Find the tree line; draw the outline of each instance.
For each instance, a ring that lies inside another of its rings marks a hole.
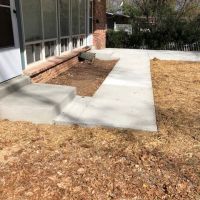
[[[145,45],[150,48],[159,49],[166,45],[167,43],[171,42],[182,43],[180,44],[192,43],[200,41],[200,0],[124,0],[122,4],[118,2],[118,6],[121,4],[121,8],[116,6],[112,8],[112,1],[109,2],[109,9],[114,11],[121,10],[125,14],[130,16],[130,22],[133,28],[133,36],[125,36],[125,33],[115,33],[118,34],[123,34],[123,37],[129,37],[128,42],[126,38],[123,42],[131,45],[132,46],[138,46]],[[113,33],[107,33],[115,37],[122,37],[120,36],[114,36]],[[120,39],[123,40],[123,38]]]

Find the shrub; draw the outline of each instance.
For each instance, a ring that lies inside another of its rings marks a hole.
[[[128,48],[129,46],[129,36],[126,32],[122,31],[116,32],[112,30],[108,30],[110,31],[107,31],[107,42],[106,46],[110,48]]]
[[[186,44],[192,44],[197,42],[200,41],[200,17],[199,15],[196,19],[189,23],[188,22],[183,20],[179,22],[175,23],[174,22],[169,20],[162,24],[157,28],[153,27],[148,27],[149,31],[145,32],[140,31],[139,29],[134,31],[132,35],[128,35],[126,32],[122,31],[116,32],[110,29],[107,33],[107,47],[110,48],[133,48],[138,49],[142,48],[153,49],[164,49],[171,44],[184,46]],[[176,48],[174,47],[169,47],[172,48]]]

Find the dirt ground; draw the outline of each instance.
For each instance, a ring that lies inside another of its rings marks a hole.
[[[81,96],[93,96],[94,94],[100,86],[111,71],[116,64],[118,60],[108,61],[104,61],[96,59],[95,59],[93,63],[85,62],[81,62],[71,68],[57,77],[47,82],[50,84],[66,85],[76,87],[77,89],[77,94]]]
[[[62,199],[99,200],[109,199],[124,200],[155,200],[159,199],[174,200],[200,200],[200,114],[200,63],[181,62],[161,61],[157,60],[152,62],[152,72],[157,118],[159,129],[157,133],[142,132],[129,130],[94,128],[83,128],[76,126],[62,126],[36,125],[29,123],[18,122],[0,121],[0,199],[4,200],[8,199],[21,200],[58,200]]]

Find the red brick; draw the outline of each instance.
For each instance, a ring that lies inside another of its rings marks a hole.
[[[59,56],[53,57],[45,61],[38,64],[36,63],[34,63],[32,67],[29,68],[24,71],[24,74],[30,77],[33,83],[45,83],[51,79],[58,76],[60,74],[77,64],[79,62],[78,59],[78,54],[83,51],[87,51],[90,49],[86,48],[85,48],[78,51],[74,51],[64,56]]]
[[[94,26],[93,40],[93,44],[96,48],[97,49],[101,49],[106,47],[106,0],[95,0],[94,3],[94,11],[93,9],[94,15],[94,21],[93,28]]]

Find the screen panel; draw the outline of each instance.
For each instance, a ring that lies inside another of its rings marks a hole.
[[[72,3],[72,35],[78,35],[79,33],[79,0],[73,0]]]
[[[70,32],[70,0],[60,0],[60,20],[61,36],[69,36]]]
[[[93,1],[90,0],[89,5],[89,33],[93,33]]]
[[[57,36],[57,17],[56,6],[57,8],[56,1],[54,0],[42,0],[42,6],[44,29],[44,39],[49,39],[56,38]]]
[[[30,45],[26,46],[26,52],[27,64],[33,63],[34,61],[34,46],[33,45]]]
[[[25,39],[26,42],[30,42],[40,40],[42,39],[42,28],[41,11],[41,7],[40,0],[21,0],[22,4],[22,11],[24,27]]]
[[[86,32],[86,0],[80,0],[80,34],[85,34]]]

